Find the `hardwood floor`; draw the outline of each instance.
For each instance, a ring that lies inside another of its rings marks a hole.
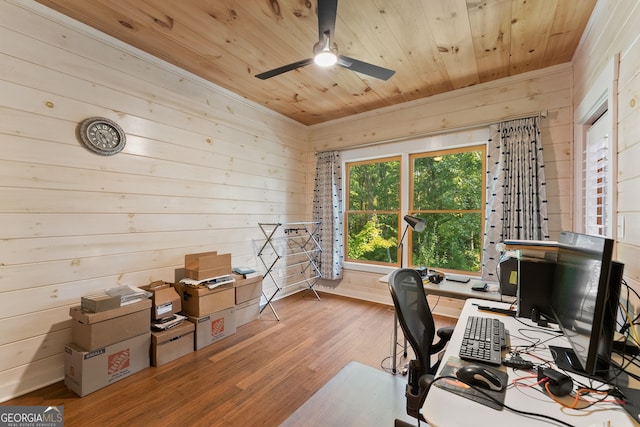
[[[64,405],[65,426],[114,426],[137,425],[178,426],[276,426],[280,424],[349,362],[353,360],[376,368],[390,371],[391,340],[394,310],[388,306],[323,293],[319,302],[311,292],[301,292],[273,303],[281,320],[277,321],[268,307],[263,312],[260,319],[239,327],[236,334],[161,367],[151,367],[82,398],[77,397],[60,382],[6,402],[1,405]],[[454,325],[455,319],[436,318],[437,326]]]

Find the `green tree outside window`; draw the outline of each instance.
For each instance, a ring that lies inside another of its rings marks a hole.
[[[412,233],[411,252],[411,264],[461,271],[478,272],[481,267],[481,238],[483,231],[484,184],[485,168],[484,163],[485,153],[484,146],[430,153],[410,155],[411,173],[411,214],[425,219],[426,225],[424,233]]]
[[[347,260],[356,261],[367,261],[377,263],[397,263],[398,253],[397,249],[398,239],[398,220],[400,213],[400,157],[394,157],[371,161],[348,163],[346,168],[348,187],[346,216],[347,240]]]
[[[425,219],[426,227],[422,233],[409,232],[404,242],[409,248],[411,266],[425,266],[453,271],[478,272],[481,266],[481,237],[483,232],[484,210],[485,145],[471,147],[409,155],[409,168],[408,213]],[[347,163],[345,168],[348,187],[346,202],[345,240],[347,261],[400,266],[399,240],[406,225],[402,220],[401,191],[402,163],[400,155],[387,158]]]

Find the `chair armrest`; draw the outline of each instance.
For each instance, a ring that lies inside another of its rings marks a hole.
[[[452,335],[455,328],[453,327],[444,327],[437,330],[437,335],[440,339],[432,345],[431,352],[433,354],[440,352],[446,345],[451,338]]]
[[[455,328],[455,327],[451,326],[449,327],[444,327],[437,330],[437,335],[442,339],[448,342],[450,340]]]

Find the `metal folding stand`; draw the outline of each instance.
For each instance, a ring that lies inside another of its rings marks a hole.
[[[285,288],[303,284],[314,293],[318,300],[321,300],[314,287],[318,280],[322,277],[318,265],[318,257],[322,250],[316,237],[320,224],[319,220],[314,222],[264,223],[259,223],[260,228],[266,239],[258,253],[258,256],[266,270],[262,278],[269,277],[275,286],[275,290],[268,296],[263,289],[263,294],[267,303],[261,307],[260,312],[268,305],[278,321],[280,320],[272,304],[274,297]]]

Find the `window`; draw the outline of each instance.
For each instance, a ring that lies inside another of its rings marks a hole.
[[[426,219],[425,230],[421,233],[413,233],[410,246],[411,265],[420,265],[458,271],[480,272],[482,241],[484,219],[483,215],[485,202],[484,192],[485,162],[485,145],[423,154],[410,155],[410,214]]]
[[[587,130],[585,152],[583,158],[583,195],[584,225],[586,234],[597,235],[609,237],[612,235],[611,224],[611,195],[610,184],[611,176],[609,156],[610,151],[608,134],[606,126],[607,122],[607,112]]]
[[[397,264],[398,256],[398,230],[401,210],[400,201],[401,193],[400,189],[401,161],[400,156],[369,161],[346,163],[347,188],[346,201],[346,219],[345,223],[346,255],[347,261],[362,261],[374,263]]]
[[[615,52],[595,79],[594,84],[583,96],[581,101],[574,107],[574,121],[576,128],[574,146],[574,179],[573,184],[575,189],[573,226],[575,230],[589,234],[621,239],[624,237],[624,217],[618,217],[617,188],[617,176],[618,146],[616,129],[619,120],[618,109],[610,107],[618,104],[618,89],[620,54]],[[569,189],[564,195],[569,195]]]
[[[346,261],[362,263],[396,266],[402,265],[425,266],[453,271],[480,272],[484,213],[485,144],[459,148],[426,152],[364,161],[345,162],[346,186],[345,232]],[[421,233],[408,232],[403,243],[410,255],[409,261],[401,262],[400,240],[406,226],[402,216],[407,213],[425,219],[427,228]]]

